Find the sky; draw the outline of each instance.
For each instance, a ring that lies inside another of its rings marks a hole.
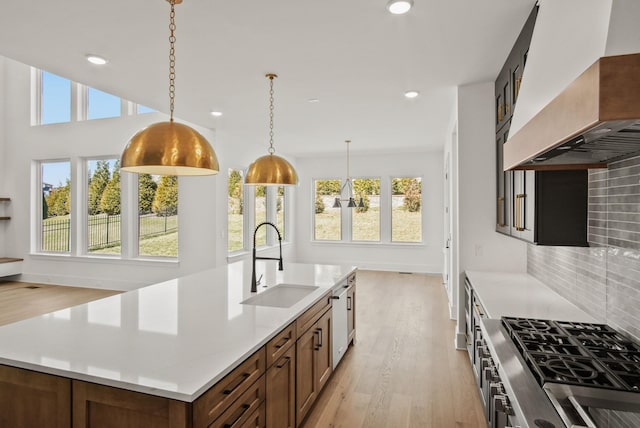
[[[43,70],[42,75],[42,87],[41,124],[50,124],[70,122],[71,118],[71,81]],[[87,119],[90,120],[117,117],[121,116],[121,99],[115,96],[88,86],[87,97]],[[42,165],[42,178],[44,183],[50,184],[56,187],[63,186],[70,177],[70,161],[62,162],[47,162]],[[138,104],[137,109],[138,114],[150,113],[156,111],[148,107]],[[95,169],[96,161],[90,161],[89,165],[90,175]],[[110,160],[110,166],[112,170],[115,160]]]

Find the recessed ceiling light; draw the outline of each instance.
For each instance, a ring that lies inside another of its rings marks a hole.
[[[393,14],[404,14],[408,12],[412,8],[413,4],[413,0],[391,0],[387,5],[388,11]]]
[[[317,98],[311,98],[307,100],[309,103],[318,103],[320,100]]]
[[[211,115],[215,117],[219,117],[222,116],[223,113],[219,111],[211,111]]]
[[[98,65],[105,65],[108,61],[104,58],[100,56],[92,54],[87,54],[86,57],[87,61],[88,61],[93,64]]]
[[[404,94],[405,97],[410,99],[418,97],[419,93],[420,92],[413,90],[409,90],[411,91],[406,91]]]

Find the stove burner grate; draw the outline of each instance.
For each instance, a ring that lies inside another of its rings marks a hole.
[[[536,353],[529,353],[527,357],[529,365],[541,386],[547,383],[559,383],[615,389],[625,389],[621,382],[609,373],[601,366],[591,358],[587,357],[578,357],[562,355],[555,355]]]
[[[617,361],[603,359],[599,362],[615,375],[631,390],[636,392],[640,392],[640,363]]]
[[[503,317],[502,321],[512,336],[516,333],[521,331],[526,332],[533,332],[553,334],[564,334],[564,332],[557,328],[552,321],[525,318]]]
[[[515,332],[512,338],[517,347],[522,354],[529,352],[535,352],[553,354],[580,356],[587,356],[588,354],[579,346],[572,342],[568,336],[560,335],[555,335],[533,332]]]

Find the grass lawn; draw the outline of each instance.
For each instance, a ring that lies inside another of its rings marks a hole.
[[[139,256],[145,256],[172,257],[178,257],[178,232],[171,232],[166,234],[147,238],[140,239],[139,250]],[[113,246],[115,247],[104,248],[96,251],[92,251],[92,254],[121,254],[121,246]]]
[[[408,212],[401,208],[397,208],[392,210],[392,242],[421,242],[422,238],[421,223],[421,212]],[[370,208],[368,211],[363,213],[353,212],[352,235],[354,241],[380,241],[380,218],[378,208]],[[341,229],[339,209],[328,209],[323,213],[315,214],[315,240],[340,240]]]

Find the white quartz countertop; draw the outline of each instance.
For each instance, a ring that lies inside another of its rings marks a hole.
[[[488,318],[515,317],[546,319],[580,322],[598,322],[597,320],[540,281],[529,274],[493,272],[466,271],[466,273],[486,313]]]
[[[194,400],[253,353],[355,270],[355,266],[284,263],[284,272],[277,271],[277,261],[257,261],[257,276],[265,274],[257,292],[263,292],[279,282],[320,287],[289,308],[244,305],[240,302],[250,297],[251,261],[242,261],[59,311],[0,327],[0,364],[8,365],[189,402]]]

